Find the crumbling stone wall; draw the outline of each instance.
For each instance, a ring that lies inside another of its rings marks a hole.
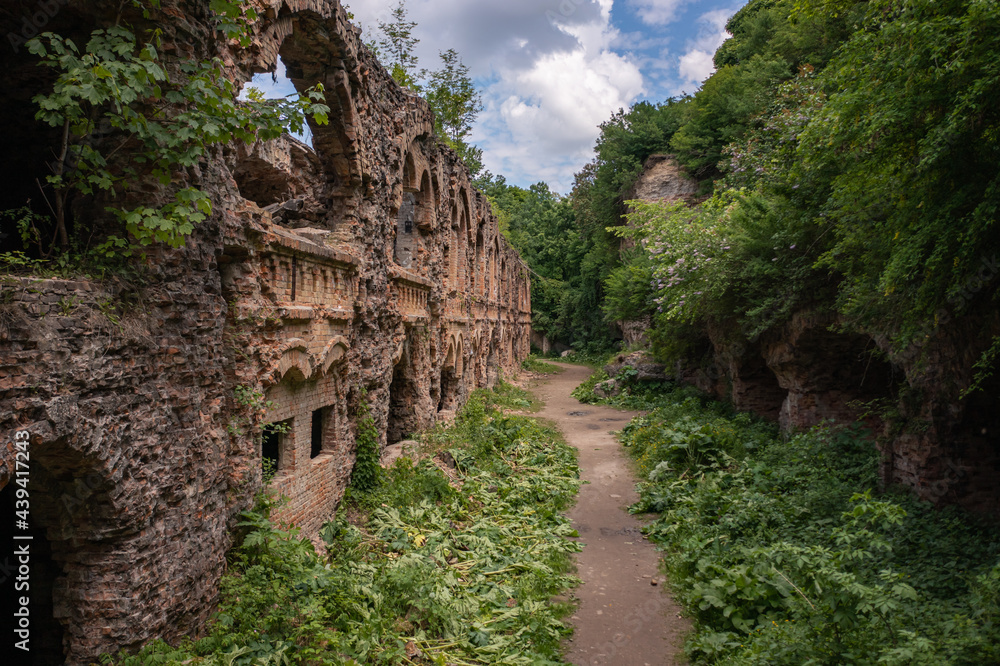
[[[995,406],[1000,382],[989,378],[981,390],[963,398],[962,391],[971,383],[974,363],[989,341],[965,336],[962,330],[978,330],[973,326],[936,329],[924,342],[925,349],[895,350],[885,337],[843,332],[836,318],[828,313],[798,312],[783,327],[749,343],[722,326],[708,327],[702,351],[675,365],[674,376],[743,409],[779,422],[784,430],[800,430],[824,423],[847,425],[861,421],[871,432],[883,457],[880,473],[883,486],[900,485],[908,487],[920,498],[938,504],[957,504],[982,515],[1000,516],[1000,493],[996,482],[1000,469],[996,437],[1000,430],[1000,413]]]
[[[38,565],[47,571],[32,602],[51,625],[35,639],[48,642],[72,664],[89,662],[105,651],[137,647],[155,637],[171,640],[199,633],[213,610],[235,519],[261,487],[263,456],[274,452],[278,469],[270,487],[290,497],[276,517],[314,532],[333,513],[354,467],[354,436],[360,403],[367,403],[385,444],[452,415],[473,389],[494,383],[501,372],[512,375],[530,348],[530,288],[526,267],[503,237],[485,196],[473,189],[465,165],[433,135],[432,113],[423,101],[398,87],[367,50],[336,0],[257,1],[262,16],[249,49],[219,38],[210,25],[207,0],[167,0],[150,21],[163,31],[163,52],[176,59],[221,57],[237,84],[274,68],[280,55],[296,87],[324,83],[331,124],[311,127],[314,149],[288,138],[266,144],[227,148],[177,178],[212,194],[214,212],[181,249],[153,248],[146,258],[141,283],[7,279],[0,286],[0,427],[6,438],[21,428],[32,433],[33,532],[52,552]],[[120,4],[93,0],[70,0],[46,27],[83,41],[91,29],[114,22]],[[5,150],[42,151],[51,138],[34,127],[31,105],[23,102],[0,112],[23,132],[9,138]],[[32,74],[32,59],[24,51],[3,54],[3,64],[28,99],[45,84]],[[0,14],[0,30],[12,27],[33,5],[19,1]],[[0,485],[9,495],[12,449],[4,446]],[[262,425],[286,424],[287,432],[261,439]]]

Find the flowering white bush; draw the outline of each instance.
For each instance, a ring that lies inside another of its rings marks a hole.
[[[726,231],[732,208],[737,204],[734,196],[727,194],[717,195],[700,205],[690,206],[682,202],[669,203],[633,201],[629,203],[631,211],[628,216],[632,230],[627,232],[638,236],[652,260],[653,270],[652,286],[658,311],[665,319],[692,322],[701,318],[713,307],[711,301],[722,298],[728,289],[728,281],[725,270],[720,270],[726,254],[732,249]]]

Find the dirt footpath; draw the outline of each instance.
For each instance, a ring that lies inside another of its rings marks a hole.
[[[685,663],[681,647],[691,624],[679,616],[680,609],[666,593],[663,577],[658,568],[659,554],[640,532],[641,523],[627,512],[627,507],[638,499],[634,486],[636,480],[625,454],[609,431],[619,430],[636,414],[601,406],[585,405],[570,397],[570,392],[590,375],[590,369],[580,366],[557,364],[566,371],[543,380],[532,389],[546,407],[537,415],[556,423],[570,445],[578,449],[582,478],[590,483],[582,486],[577,504],[569,513],[585,547],[577,557],[578,574],[584,583],[575,591],[580,603],[572,619],[576,631],[567,646],[567,660],[576,665],[655,666]]]

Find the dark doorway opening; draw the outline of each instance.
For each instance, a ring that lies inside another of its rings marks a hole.
[[[457,402],[457,397],[459,382],[454,367],[447,367],[442,369],[440,384],[440,400],[438,406],[438,411],[451,410],[455,409]]]
[[[418,404],[418,388],[412,377],[412,370],[410,366],[408,357],[405,355],[394,367],[392,380],[389,390],[389,415],[387,427],[387,444],[391,445],[402,441],[420,429],[420,424],[417,412]]]

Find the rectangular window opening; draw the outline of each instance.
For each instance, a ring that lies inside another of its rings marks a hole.
[[[323,451],[324,419],[324,409],[314,410],[312,414],[311,447],[311,458],[314,459],[320,455]]]
[[[292,427],[292,418],[285,421],[265,425],[262,434],[261,454],[262,458],[262,467],[265,483],[286,466],[287,457],[285,449]]]

